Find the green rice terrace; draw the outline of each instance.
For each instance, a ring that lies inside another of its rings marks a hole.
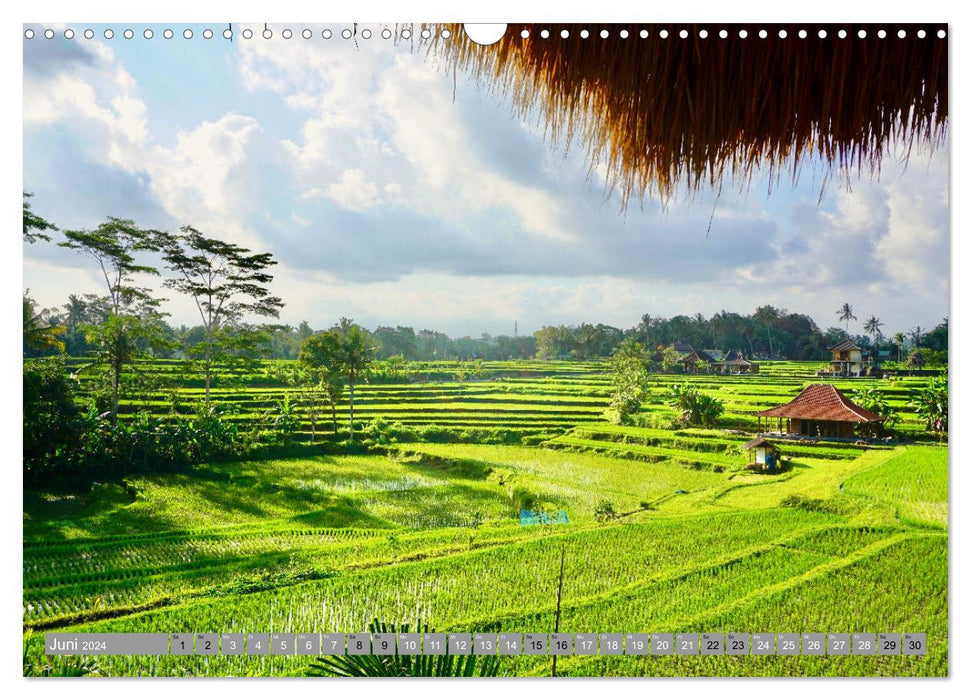
[[[314,444],[306,409],[278,372],[286,361],[265,362],[256,369],[220,376],[211,398],[241,425],[258,420],[287,400],[299,418],[297,450],[285,457],[209,463],[168,473],[135,475],[80,491],[35,489],[24,492],[23,622],[30,659],[42,655],[42,632],[362,632],[374,618],[388,624],[425,624],[438,631],[553,632],[561,555],[564,567],[560,632],[926,632],[927,656],[562,657],[556,675],[739,676],[943,676],[948,674],[948,451],[909,408],[908,396],[925,381],[918,378],[836,380],[847,395],[864,385],[877,385],[900,416],[893,442],[779,441],[789,468],[772,474],[746,470],[757,411],[787,402],[814,380],[821,363],[765,362],[754,376],[653,374],[635,428],[605,421],[612,386],[606,363],[537,361],[415,363],[400,375],[357,386],[353,416],[369,447],[348,452],[333,432],[329,408],[317,420]],[[216,657],[98,657],[100,675],[305,675],[314,659],[300,656]],[[161,418],[192,414],[203,394],[202,381],[175,362],[155,361],[137,368],[157,378],[157,387],[121,404],[121,421],[146,411]],[[671,428],[670,386],[688,383],[723,401],[726,409],[715,428]],[[551,657],[502,657],[501,675],[551,675]],[[566,524],[519,524],[522,509],[566,514]],[[335,417],[345,431],[349,407],[345,395]]]

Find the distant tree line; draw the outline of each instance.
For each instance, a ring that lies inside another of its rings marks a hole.
[[[948,346],[948,322],[946,318],[931,331],[924,332],[920,327],[887,338],[880,332],[881,322],[872,316],[864,327],[870,330],[863,334],[851,335],[848,330],[836,327],[820,328],[810,316],[763,304],[750,315],[721,311],[707,318],[699,313],[692,316],[682,315],[666,318],[644,314],[639,324],[627,331],[601,324],[546,326],[536,332],[537,356],[544,359],[572,359],[581,360],[611,356],[626,339],[633,339],[651,351],[661,351],[679,341],[696,349],[738,350],[752,359],[827,360],[830,356],[829,349],[847,338],[864,348],[885,349],[902,363],[915,348],[943,354],[934,359],[945,365]]]

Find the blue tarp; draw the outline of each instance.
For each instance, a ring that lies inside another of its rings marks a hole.
[[[520,525],[553,524],[567,524],[569,521],[566,512],[561,510],[554,515],[543,513],[536,513],[527,509],[520,510]]]

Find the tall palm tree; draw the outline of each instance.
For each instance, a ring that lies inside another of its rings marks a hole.
[[[872,315],[864,324],[864,331],[868,334],[874,337],[874,344],[878,346],[882,338],[882,334],[881,330],[884,324],[875,316]]]
[[[66,324],[68,332],[72,333],[76,331],[78,327],[85,322],[87,312],[88,308],[88,304],[86,300],[74,294],[70,294],[68,298],[68,303],[62,306],[66,315]]]
[[[42,352],[53,349],[59,352],[64,352],[64,342],[58,337],[66,332],[66,327],[50,322],[47,309],[37,310],[34,301],[25,293],[23,299],[23,347],[25,356],[30,352]]]
[[[845,302],[838,311],[838,317],[840,321],[844,321],[846,324],[846,329],[848,334],[848,324],[850,320],[857,320],[853,312],[852,306],[849,303]]]
[[[903,345],[905,341],[905,336],[902,332],[898,332],[893,336],[893,340],[897,347],[898,351],[898,363],[902,361],[902,351]]]
[[[334,329],[339,334],[338,355],[338,364],[344,377],[347,381],[349,389],[349,431],[350,441],[354,440],[354,431],[353,418],[355,386],[357,382],[366,378],[377,348],[370,334],[347,318],[341,318]]]

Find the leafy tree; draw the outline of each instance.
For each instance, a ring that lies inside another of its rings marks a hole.
[[[59,246],[72,249],[97,263],[106,285],[110,313],[119,314],[140,306],[157,307],[161,300],[152,298],[151,289],[135,286],[136,275],[159,275],[155,267],[138,263],[136,257],[139,253],[157,251],[159,247],[157,233],[140,229],[132,221],[109,217],[106,222],[100,225],[94,230],[64,231],[65,240]]]
[[[313,335],[314,332],[307,321],[301,321],[297,329],[297,335],[301,343],[308,338]]]
[[[374,330],[373,336],[378,345],[381,358],[386,359],[395,356],[401,356],[406,359],[412,360],[417,358],[417,337],[413,328],[400,326],[393,328],[381,326]]]
[[[369,333],[349,319],[341,318],[334,330],[338,332],[340,339],[339,365],[343,376],[347,383],[349,391],[349,437],[353,442],[354,436],[354,393],[356,384],[360,381],[366,379],[375,356],[376,345]]]
[[[681,357],[681,353],[676,350],[673,346],[667,346],[662,349],[661,354],[662,358],[661,362],[662,366],[665,371],[671,370],[679,365]]]
[[[837,313],[839,320],[846,323],[846,330],[848,334],[848,325],[850,320],[856,320],[856,316],[854,315],[852,306],[847,302],[845,302]]]
[[[108,362],[112,370],[111,378],[112,396],[111,420],[113,424],[117,422],[121,378],[124,367],[133,359],[139,347],[135,338],[124,337],[127,332],[138,332],[144,340],[151,335],[148,327],[161,317],[157,310],[161,300],[153,297],[149,288],[137,286],[135,280],[138,275],[159,275],[157,269],[149,265],[141,264],[136,260],[139,254],[159,250],[157,233],[138,228],[133,221],[110,217],[94,230],[64,231],[65,240],[58,245],[74,250],[97,264],[104,279],[107,293],[106,302],[108,313],[100,330],[89,328],[84,330],[86,336],[101,347],[100,357]]]
[[[87,324],[82,326],[86,341],[95,347],[96,359],[95,363],[82,367],[78,373],[100,364],[106,365],[110,369],[111,401],[110,411],[113,423],[116,423],[124,368],[134,362],[136,358],[145,353],[146,348],[165,346],[169,341],[165,336],[160,316],[148,309],[139,315],[131,314],[110,314],[102,324]]]
[[[924,354],[919,348],[915,347],[910,353],[908,357],[908,364],[916,369],[923,369],[925,362]]]
[[[879,424],[861,424],[859,429],[865,437],[877,437],[891,433],[893,428],[900,420],[896,410],[891,406],[887,397],[874,386],[866,386],[853,393],[852,400],[859,406],[884,418],[883,422]]]
[[[318,384],[324,391],[331,409],[334,435],[338,432],[336,407],[342,396],[345,387],[342,363],[342,338],[336,330],[314,334],[303,342],[298,361],[315,377]]]
[[[542,359],[558,359],[569,357],[576,346],[575,339],[567,326],[544,326],[534,334],[537,345],[537,356]]]
[[[949,333],[948,318],[945,317],[941,323],[936,326],[933,330],[925,334],[923,338],[923,345],[931,350],[947,352],[949,345]]]
[[[176,276],[166,280],[165,285],[192,298],[199,312],[204,332],[202,342],[193,348],[193,354],[201,358],[205,377],[205,402],[209,402],[211,385],[215,364],[234,361],[265,339],[264,331],[242,324],[247,315],[276,318],[284,304],[279,298],[271,295],[267,285],[274,279],[266,270],[276,263],[269,253],[252,254],[249,249],[208,237],[190,226],[182,226],[179,234],[162,236],[162,255],[168,267]]]
[[[285,381],[294,387],[299,402],[304,405],[311,427],[311,443],[316,442],[316,435],[317,423],[323,406],[322,401],[324,394],[320,372],[306,364],[301,364],[294,367],[288,368],[284,376]],[[336,432],[336,416],[335,418],[335,434]]]
[[[88,300],[71,293],[68,298],[68,303],[63,306],[66,317],[66,326],[69,333],[75,331],[82,324],[88,322],[89,305]]]
[[[416,334],[417,350],[417,355],[419,359],[432,360],[446,360],[449,356],[449,349],[451,340],[446,334],[426,329],[422,329]]]
[[[52,351],[60,353],[64,351],[65,345],[61,337],[68,330],[63,326],[51,320],[49,309],[37,310],[36,303],[29,295],[29,290],[23,294],[23,352],[25,357],[37,354],[44,354]]]
[[[43,231],[58,231],[57,227],[33,212],[30,204],[27,200],[34,195],[31,193],[23,192],[23,240],[28,243],[32,244],[39,240],[49,241],[52,239]]]
[[[618,424],[628,424],[633,416],[637,414],[645,397],[649,376],[648,369],[650,357],[645,347],[632,337],[624,340],[611,359],[610,363],[613,391],[610,402],[610,418]]]
[[[926,428],[936,433],[939,437],[948,432],[948,378],[946,374],[932,378],[924,388],[918,391],[911,397],[910,405],[923,420]]]
[[[34,480],[46,473],[62,469],[69,456],[72,446],[76,446],[80,438],[80,410],[74,399],[73,387],[67,376],[62,358],[54,357],[37,360],[25,361],[23,365],[23,464],[25,479]]]
[[[60,320],[66,328],[66,332],[64,336],[66,354],[70,356],[82,356],[94,350],[85,337],[84,328],[87,326],[100,324],[106,321],[110,312],[106,298],[93,294],[76,295],[71,293],[68,298],[68,302],[61,307]]]

